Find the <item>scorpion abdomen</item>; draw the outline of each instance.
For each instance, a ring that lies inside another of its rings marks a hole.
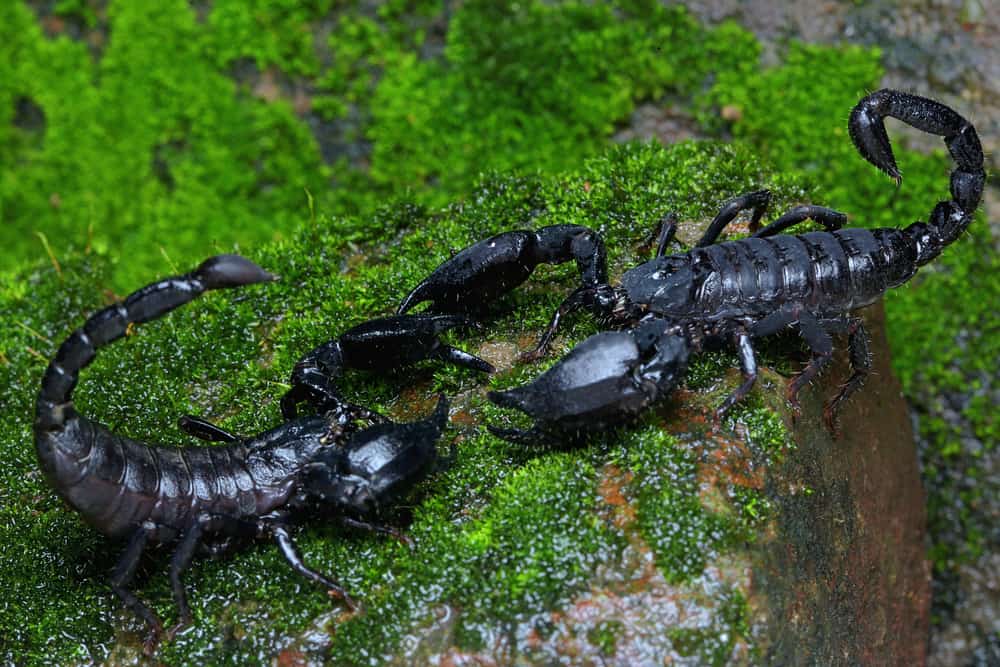
[[[45,445],[53,455],[45,457],[45,471],[60,494],[92,526],[110,537],[125,536],[145,521],[158,527],[155,541],[169,542],[188,526],[196,515],[205,513],[239,517],[254,516],[282,503],[287,495],[258,484],[246,463],[246,449],[241,443],[215,447],[178,448],[150,445],[115,434],[98,423],[79,417],[70,422],[63,433],[71,439],[91,443],[85,455],[60,447],[60,437],[50,437]]]
[[[632,301],[645,304],[653,313],[673,317],[697,317],[710,322],[735,317],[752,320],[765,316],[781,304],[798,304],[819,316],[836,315],[873,303],[887,290],[908,280],[916,270],[917,247],[907,230],[885,229],[848,229],[834,232],[813,232],[797,235],[780,235],[768,238],[747,238],[694,249],[684,255],[655,259],[627,273],[623,280]]]

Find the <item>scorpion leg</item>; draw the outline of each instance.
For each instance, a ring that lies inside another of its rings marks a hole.
[[[387,525],[378,525],[343,515],[338,518],[345,525],[352,528],[361,529],[389,536],[395,539],[407,547],[412,547],[413,543],[411,539],[395,528]]]
[[[144,643],[144,653],[148,656],[154,653],[159,642],[163,629],[161,622],[154,612],[133,593],[127,587],[133,578],[143,551],[151,536],[157,530],[153,525],[145,523],[134,532],[129,541],[112,574],[110,583],[113,591],[121,598],[126,607],[142,619],[150,630]]]
[[[520,362],[525,363],[533,362],[543,357],[560,325],[562,318],[590,304],[595,290],[589,287],[580,287],[572,293],[562,302],[553,315],[549,323],[535,347],[531,351],[524,353],[520,356]]]
[[[871,358],[869,346],[870,337],[860,318],[852,318],[849,323],[848,330],[848,345],[849,357],[852,369],[852,375],[841,388],[838,394],[827,403],[824,410],[824,418],[831,433],[836,434],[838,430],[838,419],[840,409],[844,401],[863,385],[871,370]]]
[[[794,304],[786,304],[755,324],[751,332],[754,337],[762,337],[774,334],[789,326],[796,326],[800,336],[804,339],[813,355],[806,368],[793,378],[786,390],[786,396],[796,415],[801,412],[797,396],[802,387],[813,379],[818,372],[828,363],[832,355],[832,340],[824,325],[800,305]],[[826,322],[827,328],[839,326],[839,322]]]
[[[287,527],[281,524],[269,525],[269,530],[274,537],[282,554],[294,570],[308,579],[325,587],[334,594],[344,600],[345,604],[353,611],[358,611],[358,606],[343,587],[305,565],[297,551]]]
[[[224,533],[230,535],[227,539],[212,546],[223,549],[229,546],[229,537],[254,537],[259,531],[255,523],[217,514],[204,514],[197,517],[185,531],[171,558],[169,576],[173,596],[178,609],[178,621],[167,633],[168,639],[172,639],[176,634],[191,623],[192,618],[181,576],[188,568],[199,546],[203,545],[203,537],[208,533],[213,534]]]
[[[667,246],[674,240],[678,224],[678,218],[676,213],[672,212],[668,212],[658,221],[657,228],[642,242],[642,247],[650,246],[656,240],[657,246],[655,257],[660,257],[665,255]]]
[[[203,440],[214,442],[235,442],[242,439],[228,431],[227,431],[207,420],[191,415],[183,415],[178,420],[178,428],[185,433]]]
[[[198,518],[185,532],[177,548],[173,553],[170,564],[169,575],[173,596],[178,609],[178,621],[167,633],[168,640],[173,638],[176,633],[190,624],[192,617],[181,578],[181,574],[188,568],[201,539],[203,531],[203,520]]]
[[[580,225],[564,224],[544,227],[536,231],[522,230],[506,232],[469,246],[441,264],[406,296],[396,312],[401,315],[420,303],[431,300],[430,311],[447,312],[478,310],[524,282],[539,264],[559,264],[575,259],[583,285],[607,284],[606,252],[603,241],[595,231]]]
[[[753,232],[759,225],[759,221],[765,212],[770,200],[770,190],[761,190],[744,194],[731,199],[724,204],[709,226],[702,238],[695,247],[704,247],[712,244],[716,241],[723,230],[742,211],[748,209],[752,211],[750,228]]]
[[[455,365],[483,372],[490,373],[496,369],[493,366],[484,360],[469,353],[459,349],[446,345],[440,345],[433,353],[434,357],[443,361],[449,362]]]
[[[346,421],[352,421],[356,419],[379,422],[387,420],[381,414],[358,405],[350,403],[344,399],[329,377],[318,368],[303,368],[301,363],[293,370],[292,387],[282,397],[280,403],[283,418],[287,421],[297,418],[297,403],[308,402],[319,413],[334,411],[343,416]]]
[[[736,345],[741,367],[743,382],[738,388],[729,395],[716,411],[714,417],[716,424],[720,423],[725,415],[735,404],[743,399],[751,390],[757,378],[757,365],[754,351],[751,342],[750,336],[746,331],[741,331],[736,334]]]
[[[828,364],[832,357],[832,339],[812,314],[805,310],[801,310],[798,316],[798,331],[809,347],[813,355],[806,367],[791,381],[786,390],[786,396],[793,409],[796,416],[802,412],[798,400],[798,392],[808,383]]]
[[[755,238],[763,238],[775,235],[796,224],[811,219],[823,225],[828,232],[835,231],[843,227],[847,220],[846,215],[835,210],[820,206],[810,205],[801,205],[793,208],[774,221],[752,235]]]
[[[287,419],[293,419],[297,414],[296,404],[308,400],[318,411],[338,410],[353,419],[387,420],[376,413],[345,401],[332,383],[348,369],[382,372],[428,359],[436,359],[481,372],[493,372],[493,365],[471,354],[444,344],[439,338],[442,333],[458,326],[473,326],[472,322],[463,316],[418,314],[396,316],[369,320],[347,330],[337,338],[316,348],[306,355],[296,364],[291,377],[291,388],[282,399],[282,414]]]

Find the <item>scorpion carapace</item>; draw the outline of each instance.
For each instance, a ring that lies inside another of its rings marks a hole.
[[[107,536],[124,538],[128,543],[111,577],[112,588],[150,628],[145,651],[152,653],[162,633],[162,624],[154,612],[127,589],[146,546],[156,543],[175,543],[168,573],[180,617],[171,634],[191,621],[181,577],[198,549],[220,554],[233,544],[255,538],[274,538],[287,561],[298,572],[343,598],[353,608],[354,604],[338,584],[306,566],[298,556],[289,528],[296,522],[316,513],[329,513],[347,525],[398,535],[393,529],[371,523],[404,492],[437,466],[436,444],[447,422],[448,405],[442,396],[432,417],[415,423],[383,423],[363,429],[356,427],[352,415],[336,410],[291,421],[253,437],[239,437],[205,421],[189,418],[180,425],[189,433],[225,444],[211,447],[174,448],[148,444],[127,438],[77,413],[71,398],[80,371],[93,361],[99,348],[127,334],[130,326],[156,319],[208,290],[248,285],[274,279],[269,273],[240,256],[227,255],[210,258],[189,274],[156,282],[93,315],[62,344],[43,377],[34,430],[38,457],[49,483],[88,523]]]
[[[869,338],[861,319],[849,313],[872,303],[888,290],[905,282],[968,227],[980,202],[985,180],[982,149],[974,127],[951,108],[929,99],[892,90],[881,90],[861,99],[850,115],[849,132],[861,155],[898,182],[901,178],[883,122],[890,116],[923,131],[942,136],[956,166],[951,176],[951,198],[935,205],[928,222],[916,222],[902,229],[841,229],[847,216],[821,206],[798,206],[762,229],[757,228],[770,199],[767,190],[748,193],[727,201],[693,250],[670,256],[665,251],[673,239],[677,219],[669,214],[662,220],[655,258],[623,273],[620,286],[609,285],[601,240],[586,227],[566,225],[502,234],[470,246],[440,266],[408,295],[400,307],[401,311],[421,300],[433,300],[432,307],[454,310],[487,294],[495,296],[520,284],[540,261],[533,252],[500,252],[496,249],[519,248],[525,236],[558,239],[543,261],[554,263],[576,258],[583,282],[560,306],[529,360],[542,354],[565,314],[585,308],[618,334],[600,333],[585,340],[552,368],[527,386],[489,394],[494,403],[524,411],[536,420],[531,430],[492,429],[497,435],[515,441],[574,438],[628,418],[667,394],[683,375],[688,357],[717,342],[736,346],[744,381],[716,410],[717,421],[752,389],[758,371],[752,340],[792,327],[811,349],[811,361],[788,385],[787,398],[797,412],[799,391],[831,360],[833,333],[847,333],[852,377],[827,404],[824,413],[828,427],[835,432],[838,409],[862,385],[870,369]],[[751,237],[715,244],[723,229],[744,209],[752,211]],[[822,224],[826,230],[788,236],[780,233],[807,218]],[[513,263],[523,269],[511,279]]]

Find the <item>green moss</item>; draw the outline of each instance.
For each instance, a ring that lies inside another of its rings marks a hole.
[[[118,550],[80,524],[43,485],[32,453],[29,417],[41,369],[71,325],[118,293],[239,243],[284,275],[284,283],[241,297],[211,297],[113,347],[88,371],[78,393],[81,407],[132,436],[182,443],[173,420],[185,411],[206,414],[238,432],[255,433],[273,424],[288,369],[305,350],[366,317],[385,313],[451,250],[505,229],[565,222],[597,226],[609,241],[614,274],[645,255],[640,245],[666,210],[703,224],[726,196],[766,186],[777,192],[773,213],[822,193],[823,203],[852,213],[851,225],[895,226],[923,216],[946,191],[946,157],[899,153],[906,180],[900,192],[856,157],[842,124],[847,111],[881,77],[877,51],[791,45],[779,66],[761,70],[754,37],[732,23],[706,30],[683,11],[657,2],[458,4],[442,41],[444,3],[422,0],[371,5],[357,2],[215,2],[200,11],[179,0],[152,4],[59,2],[54,11],[108,37],[98,50],[64,36],[46,36],[24,3],[0,2],[0,226],[5,232],[0,263],[0,370],[0,455],[0,579],[11,592],[0,607],[1,660],[101,660],[124,614],[103,583]],[[436,605],[490,598],[512,623],[534,607],[564,603],[597,556],[620,546],[620,535],[598,524],[574,527],[567,542],[557,540],[561,517],[514,498],[520,492],[569,512],[593,507],[595,474],[611,439],[586,452],[570,474],[571,456],[516,451],[486,435],[462,431],[460,464],[427,485],[413,502],[418,551],[316,525],[303,535],[303,551],[370,604],[370,616],[331,623],[339,647],[360,663],[389,648]],[[944,391],[972,394],[960,410],[976,437],[991,446],[998,440],[995,409],[987,392],[966,391],[998,366],[997,339],[988,335],[1000,278],[986,225],[978,219],[971,234],[887,300],[894,362],[910,397],[927,410],[921,430],[932,443],[930,475],[961,458],[974,479],[977,464],[959,456],[959,433],[936,415]],[[332,608],[322,594],[304,589],[272,548],[261,545],[223,563],[200,562],[189,576],[198,624],[164,651],[168,663],[242,660],[276,649]],[[696,462],[674,440],[645,426],[623,436],[636,448],[611,455],[635,469],[641,531],[671,579],[695,576],[704,558],[675,548],[683,543],[721,550],[770,512],[766,497],[739,486],[709,513],[689,497]],[[603,154],[605,140],[637,101],[665,96],[682,102],[694,95],[704,128],[721,132],[720,108],[739,118],[727,128],[745,145],[682,144],[667,150],[635,144]],[[482,401],[483,379],[469,373],[430,364],[382,378],[350,374],[350,395],[391,414],[413,414],[406,391],[463,395],[472,418],[501,424],[512,417]],[[486,331],[456,332],[453,341],[471,350],[488,341],[515,343],[534,336],[575,280],[573,268],[542,268],[530,285],[501,300]],[[930,497],[932,531],[958,515],[966,544],[937,543],[932,551],[939,570],[977,553],[988,525],[974,510],[982,488],[962,489],[943,484]],[[737,415],[757,456],[780,456],[784,435],[774,414],[753,400]],[[713,406],[732,385],[734,357],[721,353],[698,359],[686,383]],[[173,613],[161,561],[140,591],[166,617]],[[229,78],[248,61],[275,78],[278,90],[256,91]],[[589,318],[578,318],[558,337],[552,358],[596,329]],[[484,610],[465,615],[456,634],[469,648],[478,645]],[[545,366],[519,366],[488,381],[493,389],[518,384]],[[527,528],[520,518],[537,522],[541,553],[516,552]],[[315,90],[307,112],[283,99],[285,85]],[[333,156],[324,162],[312,130],[335,134]],[[357,142],[371,142],[371,153],[350,163],[340,155]],[[714,659],[698,635],[678,638],[705,661]],[[497,582],[481,581],[468,562],[504,572]],[[62,269],[53,269],[35,232],[44,232]],[[441,560],[439,569],[425,572],[418,561],[427,553]],[[34,104],[43,114],[41,126],[19,117]],[[786,367],[786,353],[765,354],[764,365]],[[579,575],[555,582],[549,566]],[[431,574],[462,573],[446,587]],[[671,485],[653,473],[661,464],[671,473]]]
[[[680,448],[675,440],[661,433],[657,426],[624,435],[627,452],[626,466],[635,476],[631,486],[638,500],[638,520],[644,539],[653,548],[658,565],[668,581],[675,583],[685,581],[701,573],[707,561],[713,559],[720,550],[732,544],[738,535],[736,523],[729,517],[704,511],[700,500],[697,480],[696,454],[689,448]]]
[[[614,656],[618,640],[622,636],[626,629],[623,623],[616,621],[606,621],[596,626],[588,632],[588,639],[594,644],[598,646],[604,656],[610,657]]]
[[[726,549],[743,530],[743,509],[704,508],[693,491],[694,455],[655,426],[606,435],[595,447],[569,452],[514,448],[473,427],[458,427],[450,434],[460,449],[456,465],[427,482],[394,521],[412,519],[413,552],[394,542],[315,522],[302,531],[300,546],[309,563],[331,573],[367,606],[364,616],[330,619],[331,601],[299,580],[271,545],[257,545],[221,562],[199,560],[186,577],[196,621],[193,629],[162,648],[166,663],[217,662],[273,653],[315,622],[333,631],[333,654],[348,662],[371,663],[428,624],[444,606],[459,611],[454,637],[473,650],[496,623],[528,624],[538,611],[557,608],[585,587],[600,565],[614,561],[626,543],[622,532],[602,519],[597,472],[610,457],[637,474],[633,484],[641,529],[668,578],[680,581],[698,575],[706,554]],[[551,178],[486,176],[467,201],[438,210],[399,204],[381,209],[381,227],[367,230],[357,218],[317,214],[294,235],[251,254],[256,261],[281,273],[283,282],[205,298],[109,347],[86,371],[76,395],[79,408],[133,437],[191,445],[174,427],[178,414],[204,414],[237,433],[256,433],[274,425],[288,369],[302,353],[354,323],[387,311],[453,249],[517,224],[606,220],[614,272],[631,262],[664,203],[701,211],[699,187],[742,189],[745,179],[769,180],[759,164],[747,171],[742,150],[717,144],[674,147],[626,145],[581,166],[579,172]],[[0,511],[0,580],[9,592],[0,619],[12,652],[27,661],[103,659],[116,628],[123,621],[134,643],[140,628],[108,591],[105,578],[121,547],[102,539],[62,506],[41,479],[30,443],[31,406],[42,366],[71,327],[101,304],[112,267],[98,255],[64,261],[62,280],[50,265],[22,273],[0,291],[4,321],[21,323],[0,332],[0,380],[12,389],[3,397],[0,486],[11,500]],[[520,365],[491,378],[430,363],[380,378],[358,372],[345,377],[344,391],[376,409],[413,415],[443,387],[475,422],[503,423],[512,416],[484,400],[485,389],[528,380],[540,367]],[[455,332],[454,342],[471,351],[484,342],[514,342],[533,337],[577,279],[572,265],[545,271],[500,303],[484,331]],[[153,558],[138,591],[169,622],[175,614],[162,558]],[[582,321],[563,332],[549,361],[593,331],[593,323]],[[672,179],[697,167],[703,171],[697,180]],[[146,266],[140,281],[150,281],[158,274]]]
[[[227,67],[240,58],[251,58],[261,71],[273,65],[288,74],[315,75],[319,68],[310,21],[317,19],[330,10],[334,0],[313,0],[305,3],[300,0],[256,0],[249,2],[234,0],[213,2],[207,18],[207,49],[221,67]]]
[[[935,565],[941,572],[980,552],[990,519],[974,510],[982,485],[967,486],[959,478],[979,476],[979,463],[962,447],[962,438],[970,436],[992,449],[1000,436],[995,401],[985,387],[1000,362],[1000,338],[991,334],[991,325],[997,322],[995,303],[1000,292],[999,258],[983,216],[978,215],[967,236],[959,240],[906,286],[886,294],[887,328],[893,351],[893,368],[902,380],[906,395],[920,412],[920,436],[930,444],[924,455],[925,474],[930,482],[929,515]],[[858,158],[847,134],[841,110],[849,109],[866,91],[877,88],[882,73],[877,52],[856,47],[832,48],[792,43],[781,64],[746,78],[735,72],[721,72],[713,88],[702,98],[704,122],[715,128],[721,123],[714,112],[724,105],[736,110],[739,120],[732,124],[732,133],[753,143],[757,151],[773,160],[782,172],[798,173],[816,184],[824,196],[823,203],[851,214],[851,225],[871,227],[899,227],[918,219],[926,219],[938,200],[948,197],[947,173],[953,168],[943,150],[928,156],[897,147],[897,160],[904,174],[903,185],[897,192],[887,178]],[[963,426],[942,417],[946,395],[968,396],[957,409]],[[965,468],[964,476],[942,473],[950,464]],[[955,540],[955,521],[966,540]]]
[[[118,248],[129,247],[129,260],[116,270],[114,285],[120,288],[140,281],[139,266],[164,274],[175,263],[241,242],[252,244],[281,237],[299,222],[304,187],[323,193],[326,172],[311,134],[284,103],[268,104],[238,95],[235,84],[203,57],[204,34],[187,2],[113,4],[107,9],[112,37],[96,63],[84,45],[64,37],[46,39],[30,11],[18,3],[8,2],[0,10],[0,113],[9,114],[17,99],[31,100],[44,113],[44,128],[32,131],[45,138],[41,142],[4,122],[4,131],[12,133],[17,152],[5,166],[0,184],[6,260],[44,256],[34,232],[43,230],[59,259],[65,257],[71,248],[120,255]]]
[[[718,49],[713,66],[732,67],[756,57],[756,44],[730,24],[714,31],[702,28],[681,8],[666,8],[654,2],[628,2],[604,4],[526,2],[516,6],[480,1],[463,3],[451,22],[444,60],[421,60],[412,55],[401,58],[385,69],[371,102],[372,123],[367,135],[373,142],[371,177],[380,184],[424,190],[428,183],[437,186],[425,194],[435,202],[464,191],[479,170],[523,168],[551,172],[570,168],[600,151],[615,122],[627,118],[637,98],[661,95],[667,91],[690,96],[706,79],[710,69],[702,54],[723,39],[728,39],[727,49]]]

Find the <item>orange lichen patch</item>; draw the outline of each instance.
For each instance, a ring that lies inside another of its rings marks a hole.
[[[471,413],[465,410],[460,410],[451,415],[451,422],[455,425],[472,427],[477,425],[477,420]]]
[[[516,340],[516,344],[519,350],[528,350],[532,349],[536,346],[538,341],[536,336],[533,334],[526,334],[521,336]]]
[[[700,464],[698,465],[697,478],[701,488],[708,486],[734,485],[758,490],[764,488],[765,476],[764,469],[755,467],[752,453],[746,443],[740,440],[717,437],[703,441],[698,447]]]
[[[278,654],[275,661],[278,667],[302,667],[308,664],[307,658],[301,651],[293,649],[286,649]]]
[[[679,435],[704,432],[710,423],[711,415],[699,407],[697,401],[692,400],[700,395],[699,393],[677,388],[670,396],[668,400],[667,409],[664,413],[665,420],[661,426],[673,435]]]
[[[631,481],[633,476],[630,472],[624,471],[617,466],[609,464],[604,467],[602,475],[598,485],[598,493],[602,500],[608,507],[607,515],[610,520],[617,528],[623,529],[634,524],[637,518],[636,510],[624,495],[624,489]]]
[[[394,419],[405,420],[412,420],[421,419],[431,413],[437,405],[437,395],[427,395],[427,388],[421,384],[404,388],[401,392],[400,398],[390,410],[390,414]]]

